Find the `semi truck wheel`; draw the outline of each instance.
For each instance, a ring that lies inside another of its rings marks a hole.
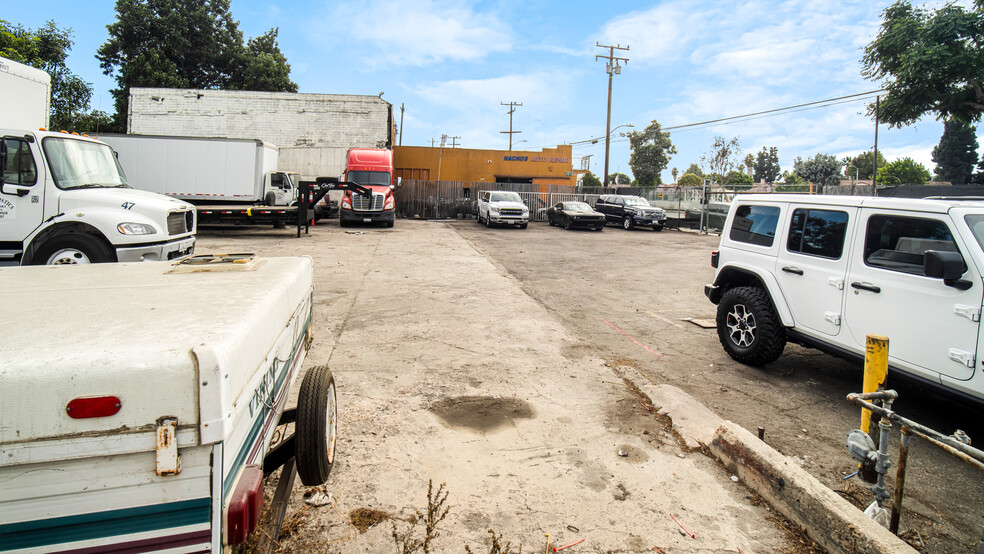
[[[53,238],[42,245],[32,260],[33,265],[69,265],[112,262],[116,260],[113,251],[101,240],[90,235],[79,233],[68,233]]]
[[[317,486],[327,481],[334,461],[337,436],[337,415],[335,383],[331,372],[327,366],[321,365],[310,369],[303,378],[297,402],[296,441],[295,453],[298,473],[304,486]]]

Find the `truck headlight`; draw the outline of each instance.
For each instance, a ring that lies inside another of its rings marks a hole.
[[[492,206],[494,207],[490,207],[490,212],[493,213],[497,215],[499,214],[499,209],[500,208]]]
[[[150,225],[132,222],[126,222],[118,224],[117,228],[120,233],[126,235],[149,235],[157,233],[156,229]]]

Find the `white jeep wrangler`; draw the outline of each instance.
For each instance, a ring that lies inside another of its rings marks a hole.
[[[915,381],[981,403],[984,399],[984,371],[978,372],[978,351],[984,353],[984,334],[979,333],[984,285],[984,201],[948,198],[926,199],[775,194],[738,196],[731,205],[718,250],[712,254],[712,265],[717,269],[714,282],[705,286],[705,295],[718,306],[716,318],[719,340],[732,359],[751,365],[763,365],[780,357],[787,340],[850,359],[863,360],[867,333],[890,337],[889,368]]]
[[[523,229],[527,228],[530,217],[529,210],[518,193],[511,191],[483,191],[479,194],[478,203],[478,222],[490,227],[496,224],[509,225],[516,225]]]

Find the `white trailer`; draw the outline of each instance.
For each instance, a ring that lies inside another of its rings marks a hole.
[[[307,486],[326,482],[335,455],[335,385],[326,365],[308,369],[300,388],[296,412],[284,409],[311,342],[313,262],[309,257],[259,259],[246,254],[223,257],[198,256],[176,264],[104,264],[71,268],[0,268],[0,302],[5,312],[0,321],[0,407],[0,552],[228,552],[257,527],[263,500],[263,476],[274,468],[271,460],[277,452],[292,486],[295,469]],[[274,434],[288,416],[295,421],[295,433],[272,450]]]
[[[37,130],[42,128],[47,129],[49,125],[50,105],[50,77],[45,71],[0,57],[0,104],[16,109],[4,109],[0,118],[0,127]]]
[[[197,205],[220,203],[235,203],[273,206],[294,204],[297,199],[297,175],[278,170],[278,147],[262,140],[145,135],[106,134],[99,137],[114,149],[131,185],[137,188],[181,199]]]

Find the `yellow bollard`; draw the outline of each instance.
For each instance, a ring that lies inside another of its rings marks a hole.
[[[883,389],[887,377],[888,363],[889,338],[881,335],[867,334],[866,339],[866,347],[864,367],[863,393],[875,392]],[[861,430],[870,434],[871,411],[862,408],[861,421]]]

